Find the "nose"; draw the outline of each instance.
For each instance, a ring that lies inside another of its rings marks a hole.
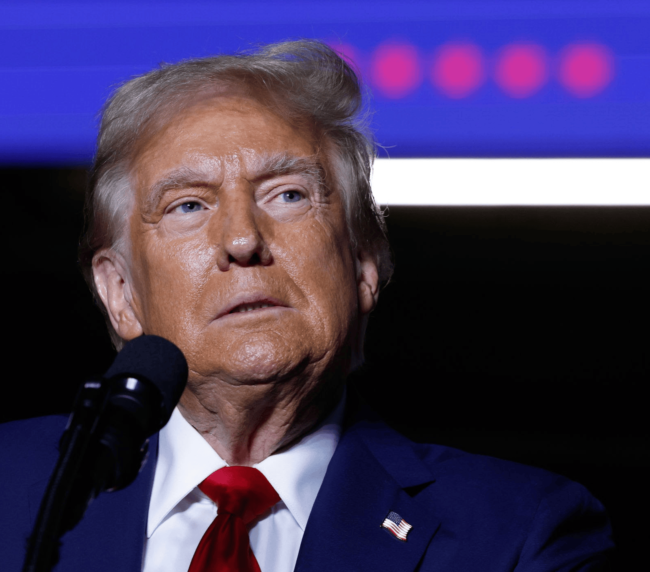
[[[232,263],[244,267],[258,265],[268,266],[272,261],[271,251],[265,241],[259,226],[259,217],[258,208],[253,198],[242,193],[235,197],[229,197],[221,202],[217,225],[219,237],[218,241],[217,266],[223,272],[228,271]]]

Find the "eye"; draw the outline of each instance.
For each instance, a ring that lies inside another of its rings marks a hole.
[[[177,212],[185,214],[191,213],[198,212],[204,209],[203,205],[196,201],[190,201],[180,205],[174,209]]]
[[[287,191],[280,194],[284,203],[294,203],[298,202],[303,198],[302,194],[297,191]]]

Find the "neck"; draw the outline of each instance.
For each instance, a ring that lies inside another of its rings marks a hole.
[[[191,379],[179,405],[179,409],[185,418],[230,466],[253,466],[274,453],[286,449],[312,430],[330,413],[340,399],[343,390],[342,375],[331,379],[307,380],[303,378],[292,382],[271,382],[253,385],[235,384],[214,378]]]

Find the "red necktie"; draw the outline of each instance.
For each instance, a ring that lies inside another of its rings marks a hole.
[[[251,467],[223,467],[213,473],[199,485],[200,490],[215,502],[218,508],[218,515],[204,534],[195,552],[188,572],[260,572],[260,567],[250,547],[247,525],[266,512],[280,500],[279,495],[260,471]]]

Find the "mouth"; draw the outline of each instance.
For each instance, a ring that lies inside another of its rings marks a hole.
[[[264,302],[262,303],[246,304],[242,304],[236,307],[227,314],[230,314],[248,312],[254,311],[260,309],[274,307],[276,305],[269,303]]]
[[[215,318],[218,319],[228,315],[239,314],[263,311],[275,308],[289,308],[288,304],[274,298],[262,295],[245,295],[238,296],[234,299],[221,310]]]

